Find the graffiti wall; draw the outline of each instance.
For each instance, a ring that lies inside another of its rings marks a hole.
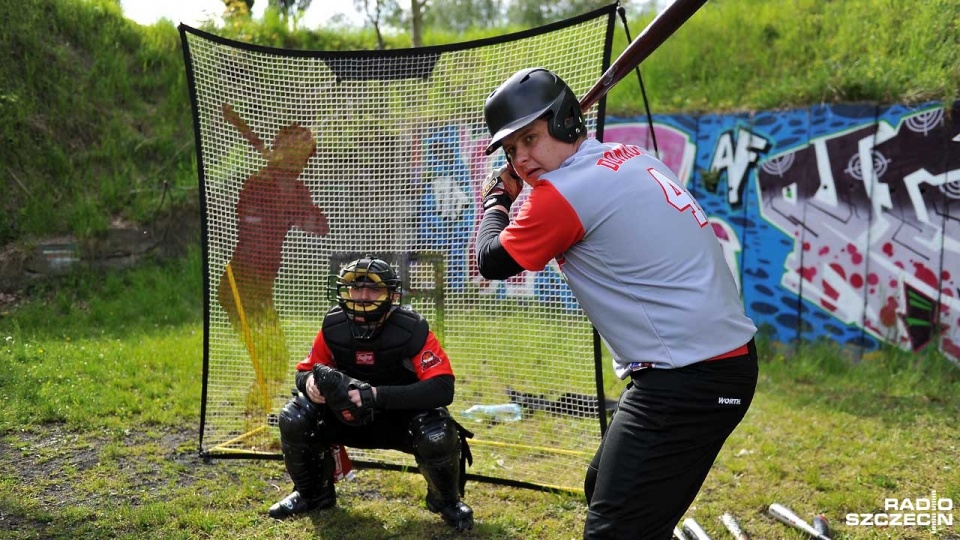
[[[833,105],[792,110],[720,115],[653,115],[653,134],[645,118],[607,117],[603,140],[637,145],[657,153],[678,175],[705,209],[740,287],[746,310],[765,334],[785,344],[826,338],[859,352],[875,350],[884,342],[915,352],[933,346],[960,363],[960,103],[947,107],[938,102],[915,106]],[[567,290],[556,286],[562,280],[554,267],[535,274],[518,276],[507,282],[486,282],[476,274],[472,243],[479,215],[474,187],[496,163],[482,154],[483,137],[449,125],[434,132],[424,146],[425,198],[421,209],[435,220],[457,219],[456,238],[437,238],[424,231],[424,241],[434,248],[449,249],[448,283],[475,283],[486,294],[525,296],[577,305]],[[434,145],[459,147],[461,159],[450,170],[431,170],[429,149]]]

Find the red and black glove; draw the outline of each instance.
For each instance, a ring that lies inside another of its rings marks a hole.
[[[313,368],[314,383],[326,400],[326,404],[340,421],[347,425],[356,426],[368,424],[373,420],[375,405],[375,399],[371,385],[365,382],[357,380],[340,371],[322,364],[315,364]],[[353,388],[360,392],[361,402],[359,406],[352,402],[349,397],[349,392]]]
[[[522,182],[518,179],[518,175],[510,164],[504,166],[490,173],[482,185],[480,194],[484,211],[499,205],[504,207],[508,212],[512,204],[516,199],[522,189]]]

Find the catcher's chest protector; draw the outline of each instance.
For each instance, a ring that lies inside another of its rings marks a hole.
[[[370,340],[358,340],[353,337],[347,317],[338,306],[328,312],[323,321],[322,330],[325,341],[333,355],[337,368],[352,377],[369,383],[374,386],[383,385],[403,385],[415,383],[418,379],[412,365],[411,358],[422,349],[427,340],[429,325],[418,313],[406,308],[399,308],[394,310],[377,336]]]

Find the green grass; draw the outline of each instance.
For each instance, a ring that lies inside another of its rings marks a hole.
[[[339,508],[280,523],[265,516],[267,507],[287,493],[290,484],[280,461],[232,460],[204,461],[198,457],[202,351],[200,256],[196,252],[184,260],[150,265],[133,271],[75,275],[54,286],[34,288],[16,305],[0,309],[0,508],[0,538],[250,538],[456,538],[553,539],[580,538],[586,508],[579,496],[469,482],[466,499],[474,508],[479,523],[471,533],[456,535],[421,505],[426,486],[419,474],[363,469],[357,481],[339,484]],[[879,512],[885,498],[922,498],[935,488],[939,495],[960,502],[960,436],[955,424],[960,412],[960,369],[934,353],[913,355],[891,350],[872,353],[856,363],[828,342],[805,346],[798,356],[764,343],[758,395],[744,422],[729,440],[688,515],[698,520],[714,538],[726,537],[718,518],[725,511],[733,512],[755,539],[799,539],[804,537],[766,517],[765,509],[772,502],[782,502],[807,519],[823,511],[837,531],[833,538],[957,538],[955,529],[934,534],[923,528],[856,528],[842,526],[845,514]]]

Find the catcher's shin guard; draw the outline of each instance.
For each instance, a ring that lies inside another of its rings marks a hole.
[[[294,483],[295,491],[285,498],[271,507],[269,513],[271,517],[281,518],[319,508],[328,508],[335,505],[336,499],[333,477],[335,462],[322,435],[322,426],[320,422],[320,406],[311,402],[303,393],[299,393],[281,409],[279,416],[279,424],[284,463],[287,471]]]
[[[456,423],[445,410],[440,409],[418,415],[411,421],[411,433],[419,470],[426,480],[428,489],[426,499],[426,506],[431,512],[439,513],[445,522],[459,531],[471,529],[474,523],[472,509],[460,500],[463,492],[461,453],[461,437]]]

